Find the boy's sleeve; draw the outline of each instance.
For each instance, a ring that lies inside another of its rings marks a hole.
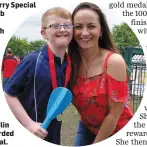
[[[15,71],[11,77],[8,81],[4,89],[4,91],[8,94],[12,96],[19,96],[23,91],[26,85],[26,84],[29,80],[29,78],[32,78],[33,73],[34,69],[33,71],[34,65],[33,67],[33,62],[29,56],[27,57],[23,60],[21,62],[17,67],[15,70]]]

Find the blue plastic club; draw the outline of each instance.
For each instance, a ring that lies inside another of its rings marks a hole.
[[[47,107],[46,113],[46,117],[43,123],[42,124],[42,128],[47,129],[51,121],[59,115],[68,107],[72,100],[72,94],[67,88],[61,87],[57,87],[59,88],[54,89],[50,96]]]

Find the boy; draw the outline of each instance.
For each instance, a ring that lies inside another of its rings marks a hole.
[[[41,33],[43,37],[47,41],[47,45],[46,45],[36,52],[32,53],[24,58],[18,66],[14,74],[10,79],[7,85],[4,90],[5,92],[6,99],[12,111],[18,120],[31,132],[37,136],[50,142],[56,144],[60,144],[60,136],[61,122],[56,119],[53,120],[46,131],[40,125],[44,120],[46,116],[46,109],[49,97],[52,91],[57,87],[66,87],[67,85],[70,74],[70,70],[66,69],[71,69],[70,60],[66,52],[68,45],[72,38],[73,28],[71,17],[71,15],[67,10],[58,7],[50,9],[43,14],[42,19],[42,28]]]

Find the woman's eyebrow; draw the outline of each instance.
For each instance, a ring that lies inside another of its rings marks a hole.
[[[88,23],[88,25],[96,25],[98,24],[94,22],[92,23]]]

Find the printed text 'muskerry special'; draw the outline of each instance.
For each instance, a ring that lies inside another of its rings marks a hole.
[[[36,2],[30,2],[20,3],[12,2],[10,3],[0,3],[0,8],[6,9],[11,8],[17,9],[20,8],[36,8]]]

